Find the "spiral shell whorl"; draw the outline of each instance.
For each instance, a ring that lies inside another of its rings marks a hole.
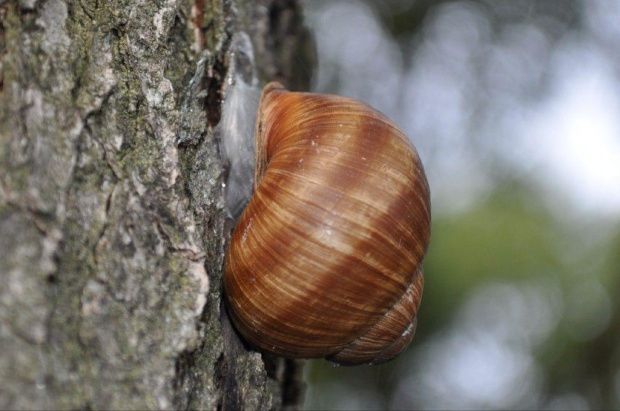
[[[286,92],[278,83],[271,83],[263,90],[257,128],[257,157],[255,192],[234,231],[226,261],[225,290],[233,322],[244,337],[258,347],[284,356],[308,358],[323,357],[344,364],[383,362],[398,354],[412,337],[423,284],[421,265],[430,237],[429,190],[420,160],[407,137],[382,114],[364,104],[348,98],[326,95]]]
[[[421,301],[424,280],[423,271],[419,267],[412,282],[405,293],[397,303],[375,324],[371,328],[342,350],[328,357],[328,360],[345,365],[350,365],[366,363],[375,365],[383,363],[392,359],[403,351],[408,345],[415,334],[418,308]]]

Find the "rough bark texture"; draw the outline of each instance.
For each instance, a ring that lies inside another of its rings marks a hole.
[[[277,79],[297,89],[307,87],[311,63],[311,42],[302,27],[299,6],[293,1],[212,0],[17,0],[0,3],[0,408],[231,408],[264,409],[294,406],[300,399],[299,363],[266,357],[245,347],[228,322],[220,300],[222,262],[230,228],[222,198],[223,173],[216,140],[211,130],[219,120],[224,79],[230,64],[231,36],[244,30],[253,41],[260,79]]]

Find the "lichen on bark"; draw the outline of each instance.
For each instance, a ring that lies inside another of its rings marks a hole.
[[[286,29],[273,16],[299,16],[300,10],[294,1],[111,0],[27,0],[0,2],[0,280],[0,408],[278,408],[293,405],[298,399],[286,399],[285,361],[268,359],[268,363],[239,340],[222,309],[220,282],[225,247],[230,228],[222,198],[223,172],[217,143],[212,131],[219,119],[223,83],[230,63],[230,40],[236,31],[248,31],[256,44],[259,72],[305,88],[309,79],[296,77],[282,50],[262,48],[261,44],[299,44],[299,50],[311,49],[302,26]]]

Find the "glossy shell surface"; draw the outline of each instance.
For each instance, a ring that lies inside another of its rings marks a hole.
[[[257,123],[257,158],[255,190],[233,233],[226,260],[224,287],[230,315],[236,327],[246,340],[259,348],[285,357],[306,358],[325,357],[340,364],[379,363],[391,359],[406,347],[414,333],[423,285],[422,263],[430,238],[430,204],[428,184],[418,155],[407,137],[385,116],[367,105],[352,99],[330,95],[289,92],[276,83],[271,83],[263,90]]]

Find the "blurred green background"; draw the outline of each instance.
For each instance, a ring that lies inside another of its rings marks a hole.
[[[408,350],[392,363],[379,366],[335,367],[323,360],[309,361],[306,367],[306,409],[583,409],[620,408],[620,78],[620,0],[549,1],[491,0],[484,1],[308,0],[304,2],[306,21],[316,35],[319,63],[314,90],[360,98],[387,114],[411,137],[425,165],[432,192],[432,240],[425,263],[426,283],[417,334]]]

